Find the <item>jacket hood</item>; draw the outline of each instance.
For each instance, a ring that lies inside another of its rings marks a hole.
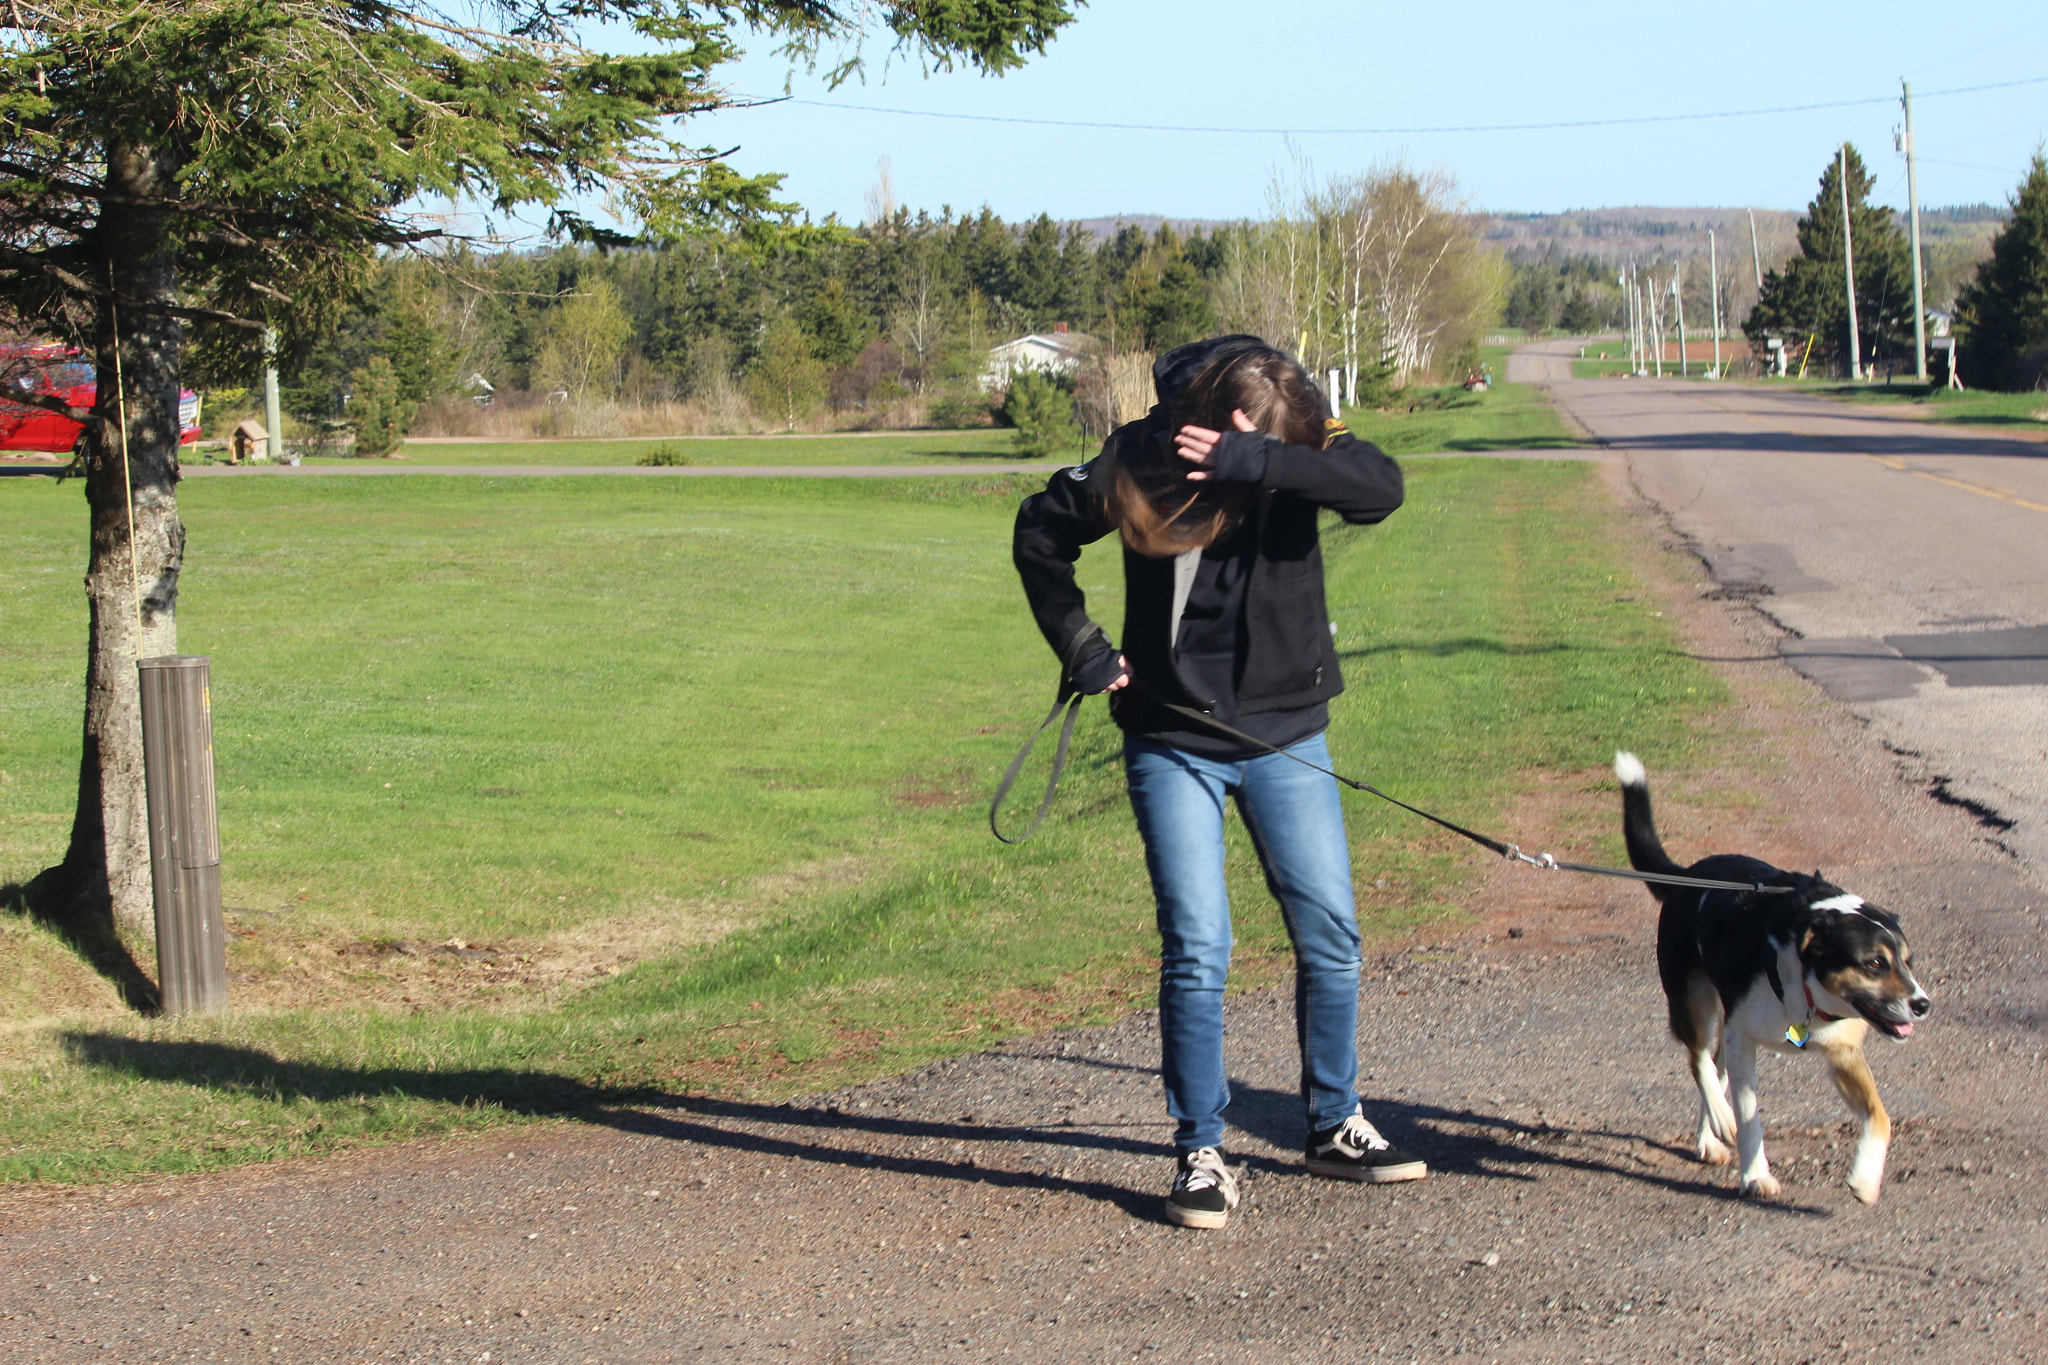
[[[1172,406],[1201,372],[1217,359],[1236,352],[1268,345],[1260,338],[1247,334],[1232,334],[1186,344],[1163,354],[1153,363],[1152,372],[1158,401],[1163,405]]]

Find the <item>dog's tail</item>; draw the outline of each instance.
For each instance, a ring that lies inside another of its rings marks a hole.
[[[1637,756],[1625,751],[1616,753],[1614,768],[1622,786],[1625,842],[1631,865],[1638,871],[1672,874],[1683,871],[1665,852],[1655,827],[1645,768]]]

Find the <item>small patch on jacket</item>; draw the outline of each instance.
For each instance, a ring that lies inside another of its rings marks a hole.
[[[1093,460],[1081,465],[1069,468],[1066,472],[1070,478],[1076,481],[1087,481]]]
[[[1340,418],[1330,417],[1325,420],[1326,440],[1344,434],[1348,434],[1348,428]]]

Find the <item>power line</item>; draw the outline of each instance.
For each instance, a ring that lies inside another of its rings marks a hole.
[[[931,119],[1088,130],[1217,135],[1340,136],[1392,136],[1547,131],[1665,124],[1767,116],[1893,104],[1897,97],[1890,96],[1717,112],[1504,124],[1390,127],[1316,128],[1188,126],[1070,120],[881,107],[788,97],[760,97],[756,103],[785,103],[841,112],[856,112]],[[1923,93],[1917,98],[1928,99],[2044,84],[2048,84],[2048,75],[2030,78]]]
[[[2025,177],[2026,171],[2009,167],[1995,167],[1924,156],[1918,158],[1924,163],[2009,176],[2019,179]]]

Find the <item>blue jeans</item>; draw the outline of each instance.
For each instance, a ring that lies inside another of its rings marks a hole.
[[[1348,847],[1337,786],[1331,778],[1275,753],[1236,763],[1211,759],[1131,736],[1124,747],[1128,784],[1154,890],[1162,947],[1159,1001],[1164,1080],[1170,1114],[1177,1120],[1176,1147],[1183,1152],[1220,1144],[1229,1092],[1223,1053],[1223,995],[1232,941],[1224,868],[1224,801],[1235,797],[1291,936],[1296,956],[1296,1026],[1301,1059],[1301,1087],[1311,1129],[1331,1128],[1356,1110],[1356,1041],[1361,941],[1356,921]],[[1323,735],[1294,744],[1290,752],[1327,767],[1330,760]]]

